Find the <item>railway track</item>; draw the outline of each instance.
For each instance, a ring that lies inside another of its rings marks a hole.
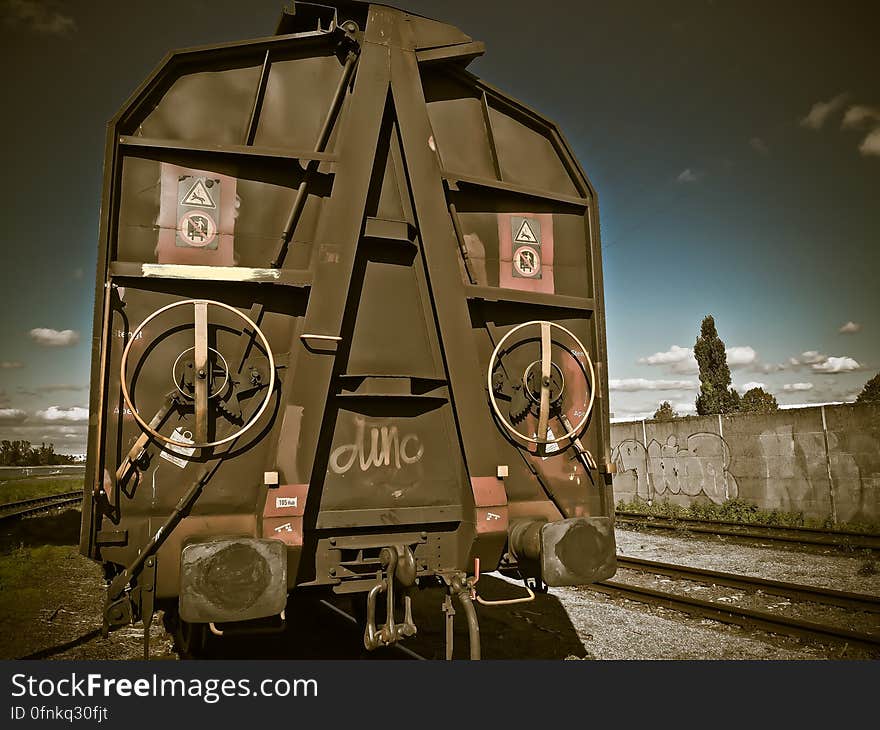
[[[58,494],[28,499],[0,505],[0,522],[10,520],[20,519],[79,503],[82,499],[82,490],[77,490]]]
[[[690,532],[737,537],[764,541],[835,547],[839,548],[880,550],[880,535],[842,530],[829,531],[818,528],[796,527],[780,527],[728,521],[707,521],[684,518],[672,518],[653,516],[632,512],[616,512],[616,521],[619,526],[629,525],[654,529],[677,530],[685,529]]]
[[[813,640],[843,642],[880,651],[880,633],[867,633],[770,612],[694,598],[680,593],[668,592],[617,581],[605,581],[587,586],[590,590],[683,612],[691,615],[769,632]],[[876,614],[880,613],[880,598],[865,594],[859,594],[722,572],[627,557],[618,556],[618,567],[692,581],[726,586],[749,592],[759,591],[801,601],[841,607]]]

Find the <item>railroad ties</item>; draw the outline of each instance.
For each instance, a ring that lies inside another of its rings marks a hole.
[[[593,591],[678,611],[694,616],[798,638],[855,645],[872,650],[880,650],[880,633],[855,631],[842,627],[714,601],[699,599],[676,592],[667,592],[619,581],[603,581],[587,587]],[[730,587],[745,592],[761,592],[793,599],[797,601],[841,607],[849,610],[880,614],[880,597],[771,580],[746,575],[726,573],[623,556],[618,556],[618,566],[625,569],[713,585]]]

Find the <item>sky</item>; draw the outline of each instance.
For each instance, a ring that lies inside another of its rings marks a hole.
[[[714,315],[738,389],[760,383],[783,404],[849,401],[880,368],[880,82],[880,47],[876,42],[880,3],[723,0],[525,3],[517,0],[399,0],[398,7],[452,23],[488,46],[470,70],[559,122],[599,195],[612,410],[616,418],[645,417],[666,399],[681,413],[692,412],[698,381],[691,350],[703,316]],[[5,93],[0,128],[6,170],[0,181],[0,252],[0,438],[54,442],[59,452],[85,451],[91,327],[105,124],[169,49],[271,35],[283,3],[279,0],[122,3],[105,0],[0,0],[0,80]]]

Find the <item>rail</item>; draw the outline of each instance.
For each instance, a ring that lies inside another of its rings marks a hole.
[[[603,581],[587,586],[588,590],[682,612],[694,616],[798,638],[855,645],[874,650],[880,649],[880,634],[856,631],[841,627],[713,601],[617,581]],[[875,613],[880,612],[880,598],[865,594],[858,594],[772,580],[619,556],[618,563],[620,567],[679,578],[730,586],[743,590],[762,591],[776,595],[792,597],[798,600],[838,606]]]
[[[616,512],[616,521],[618,525],[635,525],[650,529],[683,530],[696,533],[720,535],[776,542],[875,550],[880,550],[880,535],[849,530],[825,530],[818,528],[778,526],[725,521],[700,520],[688,518],[675,518],[655,516],[632,512]]]
[[[79,503],[83,497],[81,489],[76,491],[44,496],[0,505],[0,521],[15,520]]]

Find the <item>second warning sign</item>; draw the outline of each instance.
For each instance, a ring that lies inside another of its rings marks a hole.
[[[176,243],[178,247],[191,247],[207,249],[216,249],[218,245],[217,236],[220,222],[219,218],[220,180],[202,176],[181,175],[178,182],[178,222]]]
[[[555,289],[553,260],[554,256],[554,246],[553,215],[544,213],[498,213],[499,254],[499,287],[553,294]]]

